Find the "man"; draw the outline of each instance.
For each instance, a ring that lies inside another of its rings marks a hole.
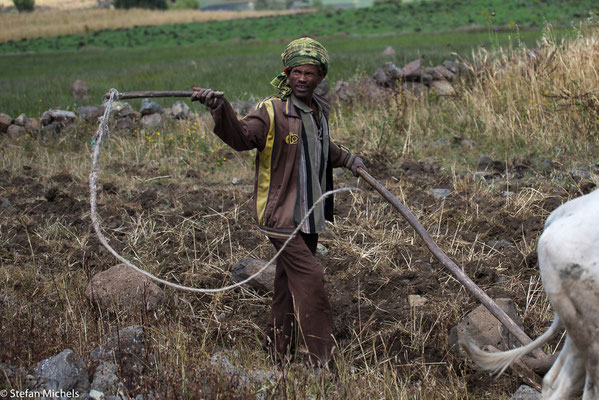
[[[212,89],[195,89],[191,101],[199,101],[210,108],[215,124],[214,132],[226,143],[238,151],[256,149],[255,214],[260,230],[265,233],[278,251],[303,219],[316,201],[325,192],[333,188],[332,167],[347,167],[357,176],[357,168],[365,168],[362,160],[337,146],[329,138],[329,103],[313,92],[328,72],[328,53],[321,44],[310,38],[301,38],[290,43],[281,56],[285,69],[271,83],[280,93],[259,103],[255,110],[239,121],[228,101],[223,97],[217,97]],[[301,226],[300,232],[290,242],[277,259],[273,299],[267,327],[265,347],[283,357],[298,350],[297,345],[305,345],[311,363],[325,365],[330,361],[334,345],[332,311],[325,291],[323,268],[315,257],[319,233],[325,231],[325,220],[333,220],[333,200],[331,196],[317,206],[312,214]]]

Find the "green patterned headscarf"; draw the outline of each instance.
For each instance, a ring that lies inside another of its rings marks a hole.
[[[329,62],[327,50],[317,41],[308,37],[304,37],[290,42],[281,56],[282,60],[285,67],[284,71],[271,81],[271,85],[278,90],[281,98],[285,99],[290,96],[292,92],[288,82],[288,74],[293,67],[309,64],[318,66],[323,73],[323,76],[327,75]]]

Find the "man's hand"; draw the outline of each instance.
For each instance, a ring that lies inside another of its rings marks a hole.
[[[351,160],[351,162],[348,168],[350,169],[354,176],[358,177],[358,168],[362,168],[364,171],[368,171],[364,164],[362,159],[361,158],[357,156],[353,156],[353,160]]]
[[[194,92],[191,97],[191,101],[198,101],[203,104],[207,107],[213,109],[217,108],[220,103],[220,99],[222,98],[222,92],[217,92],[211,89],[206,89],[193,87]]]

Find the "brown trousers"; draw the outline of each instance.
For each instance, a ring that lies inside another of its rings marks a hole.
[[[276,269],[274,287],[274,294],[266,331],[266,347],[280,357],[284,357],[289,353],[292,357],[304,344],[309,354],[309,359],[312,363],[326,365],[330,360],[334,343],[332,334],[333,330],[332,310],[324,288],[324,273],[322,265],[316,260],[315,255],[318,239],[318,234],[306,234],[300,233],[291,241],[276,260]],[[269,238],[277,251],[282,247],[286,239]]]

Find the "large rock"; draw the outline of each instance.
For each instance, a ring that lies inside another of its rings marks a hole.
[[[75,113],[71,111],[51,109],[45,112],[44,112],[41,118],[41,122],[42,126],[47,126],[54,122],[61,124],[63,126],[71,123],[75,121],[76,117]]]
[[[27,133],[27,131],[24,127],[14,124],[13,124],[8,127],[7,133],[9,137],[10,138],[14,140],[15,139],[24,137]]]
[[[456,94],[456,92],[453,86],[450,82],[443,80],[436,80],[430,83],[430,89],[436,94],[440,96],[451,96]]]
[[[402,74],[404,78],[404,80],[409,81],[416,81],[420,80],[421,75],[422,71],[421,59],[417,59],[404,66],[402,70]]]
[[[171,109],[173,116],[177,119],[186,119],[189,117],[190,111],[190,107],[182,100],[177,100],[173,105]]]
[[[37,132],[41,129],[41,126],[40,121],[34,118],[29,118],[26,123],[25,128],[29,134]]]
[[[116,394],[118,387],[120,382],[118,376],[116,375],[117,367],[114,363],[105,361],[101,361],[99,365],[96,368],[91,385],[91,389],[111,395]]]
[[[23,113],[21,113],[18,117],[14,119],[13,123],[22,127],[25,127],[29,120],[27,116]]]
[[[8,128],[12,123],[13,119],[8,115],[3,113],[0,113],[0,132],[2,133],[6,133]]]
[[[72,97],[76,100],[82,100],[88,98],[90,90],[89,87],[85,81],[79,79],[75,81],[74,81],[71,87],[71,91]]]
[[[143,99],[141,105],[140,112],[143,117],[143,115],[156,114],[154,113],[162,114],[164,111],[161,105],[155,101],[152,100],[148,98],[144,98],[146,99]]]
[[[314,90],[314,93],[322,97],[327,97],[328,92],[329,94],[329,89],[330,87],[328,79],[325,77]]]
[[[445,67],[441,65],[442,66],[437,66],[433,68],[432,73],[433,71],[433,77],[438,80],[446,80],[450,81],[454,79],[456,74],[451,71]]]
[[[77,109],[77,114],[84,120],[88,122],[95,122],[103,115],[105,108],[104,106],[82,106]]]
[[[141,119],[141,123],[142,127],[146,130],[154,130],[162,126],[162,118],[160,114],[158,113],[152,113],[154,114],[149,114],[143,115]]]
[[[134,114],[135,112],[131,105],[129,103],[122,101],[115,101],[112,105],[110,112],[110,116],[116,118],[121,118],[130,116]]]
[[[143,372],[147,354],[143,329],[137,325],[133,325],[122,329],[113,335],[103,344],[98,346],[91,351],[89,356],[92,361],[102,363],[115,363],[120,366],[120,376],[138,375]],[[94,383],[104,388],[113,384],[114,380],[111,374],[114,373],[110,365],[106,365],[99,372],[98,381],[94,374]],[[95,372],[98,373],[98,368]]]
[[[492,346],[500,350],[506,350],[520,346],[519,341],[512,335],[507,330],[482,304],[472,311],[457,325],[450,330],[449,343],[454,346],[458,353],[463,355],[462,351],[457,344],[461,341],[469,341],[481,348],[485,346]],[[523,326],[516,311],[512,300],[507,298],[501,298],[495,300],[499,307],[518,325]]]
[[[57,390],[65,390],[63,391],[75,390],[81,392],[86,391],[90,385],[88,377],[88,372],[84,361],[79,357],[69,348],[57,355],[44,360],[38,363],[35,372],[38,381],[53,380],[58,384]]]
[[[455,74],[459,74],[461,69],[460,64],[457,62],[449,60],[445,60],[442,65],[450,71]]]
[[[149,311],[157,309],[166,299],[165,293],[154,283],[150,279],[124,264],[118,264],[107,270],[94,275],[88,284],[86,290],[86,296],[93,302],[105,310],[114,308],[131,311],[135,311],[144,308]]]
[[[235,282],[240,282],[246,279],[250,276],[258,272],[267,262],[263,260],[251,258],[243,258],[236,263],[231,270],[232,274],[232,280]],[[274,278],[276,269],[276,265],[271,265],[255,278],[246,283],[245,285],[250,287],[255,290],[262,293],[273,291],[274,287]]]
[[[394,87],[401,76],[402,78],[402,70],[396,66],[391,62],[386,62],[383,67],[378,69],[373,76],[373,78],[380,86],[389,87]]]

